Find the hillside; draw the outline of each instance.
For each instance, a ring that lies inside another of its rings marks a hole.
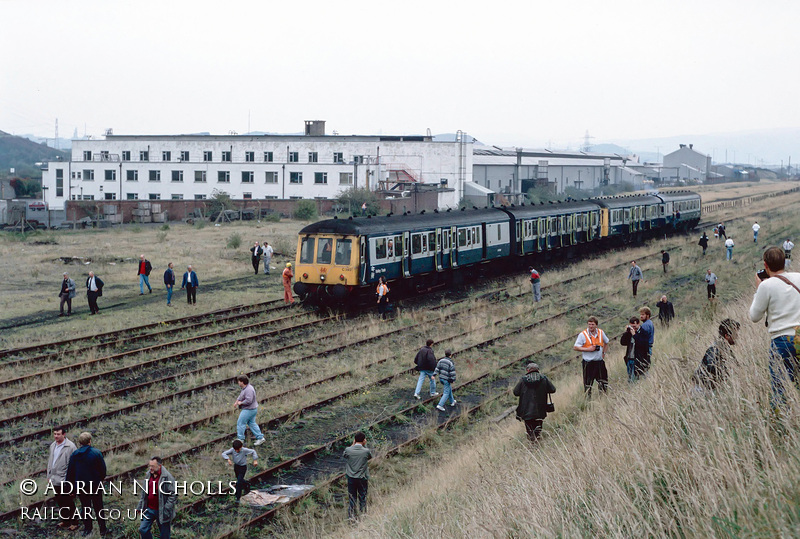
[[[35,163],[56,159],[60,156],[64,160],[69,159],[69,153],[53,149],[42,144],[38,144],[25,138],[14,136],[0,130],[0,178],[5,178],[11,176],[41,179],[41,170]],[[15,169],[14,174],[9,173],[11,168]]]

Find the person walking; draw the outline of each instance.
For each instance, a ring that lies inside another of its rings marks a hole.
[[[166,287],[167,293],[167,306],[171,306],[171,300],[175,283],[176,282],[175,275],[172,262],[168,262],[168,268],[165,270],[163,278]]]
[[[632,337],[638,332],[640,325],[640,319],[635,316],[629,319],[629,323],[620,338],[620,344],[626,347],[624,358],[629,382],[630,384],[636,380],[636,357],[635,342]]]
[[[587,329],[579,334],[574,345],[573,349],[582,352],[582,366],[585,394],[587,398],[591,397],[592,386],[597,380],[599,391],[607,392],[608,374],[604,359],[607,345],[609,340],[605,333],[598,326],[598,319],[591,315],[587,321]]]
[[[661,250],[662,258],[662,264],[664,273],[667,273],[667,268],[670,261],[670,257],[669,253],[665,250]]]
[[[668,300],[666,295],[662,295],[662,296],[659,302],[657,302],[656,306],[659,310],[658,318],[660,322],[663,327],[669,327],[670,322],[675,316],[673,304]]]
[[[734,245],[734,240],[730,237],[728,238],[727,238],[725,242],[725,246],[727,251],[726,254],[726,258],[728,261],[732,260],[733,249],[735,244]]]
[[[365,447],[366,436],[362,431],[355,434],[353,444],[345,449],[343,454],[346,464],[345,474],[347,478],[348,494],[348,517],[350,521],[354,521],[358,513],[364,513],[366,510],[369,478],[368,461],[373,458],[372,451]],[[356,499],[358,499],[358,511],[356,509]]]
[[[270,272],[270,266],[272,257],[274,252],[273,247],[269,243],[265,241],[262,248],[263,255],[264,261],[264,274],[269,276]]]
[[[722,223],[721,222],[718,226],[719,237],[721,238],[724,237],[727,239],[726,230],[725,225]]]
[[[67,272],[64,272],[59,294],[60,302],[60,312],[59,317],[70,316],[72,308],[72,300],[76,294],[76,283],[69,277]],[[64,313],[64,306],[66,302],[67,308],[67,314]]]
[[[292,296],[291,285],[291,281],[293,277],[292,267],[292,263],[286,263],[286,266],[282,273],[282,279],[284,290],[284,300],[285,304],[291,304],[295,302]]]
[[[149,291],[148,293],[152,293],[152,288],[149,282],[149,276],[152,270],[152,266],[149,260],[146,260],[144,254],[140,254],[140,260],[138,266],[138,274],[140,290],[140,295],[144,295],[144,286],[146,285]]]
[[[181,289],[186,289],[187,295],[187,303],[191,305],[196,304],[196,297],[197,289],[199,286],[199,280],[196,273],[193,269],[191,265],[188,265],[186,271],[183,276]]]
[[[233,466],[236,478],[235,497],[238,502],[245,490],[249,490],[249,485],[245,478],[247,470],[247,460],[248,456],[252,457],[254,466],[258,466],[258,456],[255,450],[243,447],[243,443],[241,439],[237,439],[232,442],[232,447],[221,454],[223,459],[225,459],[228,466]]]
[[[262,249],[259,245],[259,242],[255,242],[254,247],[250,248],[251,256],[251,262],[254,269],[256,275],[258,275],[258,270],[262,253]]]
[[[241,390],[234,404],[234,409],[241,409],[237,422],[237,438],[244,443],[245,437],[246,427],[249,427],[255,439],[254,445],[258,446],[262,444],[266,441],[255,419],[258,407],[255,390],[250,383],[247,375],[238,375],[237,382]]]
[[[70,491],[64,493],[66,482],[70,457],[76,449],[74,443],[67,438],[64,427],[58,426],[53,429],[54,441],[50,444],[46,475],[48,488],[52,488],[55,493],[55,500],[59,508],[59,517],[61,521],[57,526],[66,527],[71,531],[77,530],[78,526],[74,523],[75,509],[74,499]]]
[[[636,264],[636,260],[631,262],[631,267],[629,271],[628,279],[632,281],[632,291],[634,299],[637,296],[637,292],[639,281],[643,279],[643,272],[641,268]]]
[[[754,243],[757,243],[758,234],[760,229],[760,225],[756,221],[752,227],[753,233]]]
[[[80,486],[80,490],[76,488],[82,509],[80,516],[83,523],[83,536],[87,536],[92,532],[93,520],[97,519],[100,533],[102,535],[106,535],[107,531],[105,518],[103,510],[103,497],[102,482],[106,476],[106,465],[102,453],[91,446],[92,435],[88,432],[84,432],[79,435],[78,440],[80,447],[72,453],[69,461],[67,475],[67,482],[73,485]]]
[[[793,242],[788,238],[785,241],[782,246],[784,251],[785,261],[785,269],[789,269],[791,266],[791,253],[794,246]]]
[[[707,269],[707,273],[705,277],[705,280],[707,284],[707,292],[708,300],[713,300],[716,296],[716,288],[717,276],[709,269]]]
[[[764,253],[763,258],[767,279],[760,281],[749,310],[750,319],[754,322],[758,322],[766,315],[769,322],[768,331],[771,339],[770,352],[770,371],[774,404],[783,397],[785,378],[797,384],[797,355],[795,345],[796,328],[800,325],[800,273],[784,271],[784,251],[777,247],[770,247]]]
[[[435,379],[434,374],[437,364],[434,352],[431,347],[434,343],[433,339],[428,339],[425,344],[417,353],[414,360],[415,366],[415,370],[420,372],[413,397],[419,400],[421,399],[420,392],[425,378],[430,378],[430,397],[437,396]]]
[[[142,519],[139,529],[140,539],[153,539],[152,528],[154,524],[158,527],[160,539],[169,539],[171,534],[171,523],[174,519],[177,496],[176,482],[173,476],[162,464],[162,459],[157,456],[152,456],[148,463],[148,471],[145,481],[146,488],[141,489],[141,496],[136,510],[142,513]]]
[[[438,377],[443,386],[442,396],[436,408],[440,411],[445,411],[444,404],[449,401],[449,406],[454,407],[457,402],[453,397],[452,386],[456,380],[456,369],[452,357],[452,351],[446,348],[444,357],[438,361],[433,375]]]
[[[702,254],[705,256],[708,245],[708,237],[704,231],[698,243],[702,248],[703,250]]]
[[[389,301],[388,297],[389,289],[383,276],[381,276],[377,287],[376,292],[378,308],[378,312],[382,319],[386,319],[386,314],[388,309]]]
[[[710,390],[715,389],[718,383],[727,378],[727,364],[735,359],[732,348],[738,335],[740,324],[732,319],[725,319],[720,324],[718,330],[719,336],[712,345],[706,351],[698,368],[693,375],[693,379],[698,385]]]
[[[533,267],[529,267],[528,270],[530,274],[530,282],[531,282],[533,298],[534,302],[539,302],[541,299],[541,292],[540,275],[538,271]]]
[[[526,365],[526,374],[519,379],[513,390],[513,394],[519,398],[516,414],[517,419],[524,422],[527,436],[531,442],[536,442],[541,433],[544,420],[547,416],[547,405],[548,395],[556,392],[556,388],[546,376],[540,373],[538,364],[531,362]]]
[[[97,298],[102,296],[102,289],[104,285],[103,281],[98,277],[96,277],[93,271],[90,271],[86,281],[87,297],[91,316],[99,312],[99,308],[97,304]]]

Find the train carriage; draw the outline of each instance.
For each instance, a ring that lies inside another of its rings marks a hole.
[[[592,241],[599,233],[599,207],[595,204],[585,201],[573,201],[557,204],[508,207],[503,209],[513,220],[512,231],[513,229],[512,243],[515,256],[526,256],[559,248],[572,246]]]
[[[633,195],[629,196],[609,197],[596,198],[591,200],[601,206],[601,224],[600,237],[625,243],[634,239],[638,240],[655,235],[660,227],[661,198],[651,195]]]
[[[675,191],[661,192],[657,195],[661,201],[665,218],[665,225],[681,231],[692,229],[698,224],[701,216],[701,201],[700,196],[693,192],[684,190],[682,191]]]

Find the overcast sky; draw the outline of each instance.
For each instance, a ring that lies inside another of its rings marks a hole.
[[[0,130],[52,137],[57,117],[60,136],[100,135],[109,127],[117,134],[174,134],[206,131],[216,134],[253,131],[299,132],[307,119],[326,119],[328,134],[417,134],[465,131],[486,143],[507,146],[579,146],[586,130],[598,141],[800,126],[798,101],[800,1],[695,0],[459,2],[243,1],[82,1],[0,0]]]

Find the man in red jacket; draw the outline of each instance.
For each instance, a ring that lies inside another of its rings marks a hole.
[[[149,282],[149,276],[152,270],[152,266],[150,262],[145,259],[145,255],[141,253],[140,257],[140,261],[138,265],[138,271],[140,290],[140,295],[143,295],[144,286],[146,285],[149,290],[149,293],[152,293],[152,288]]]

